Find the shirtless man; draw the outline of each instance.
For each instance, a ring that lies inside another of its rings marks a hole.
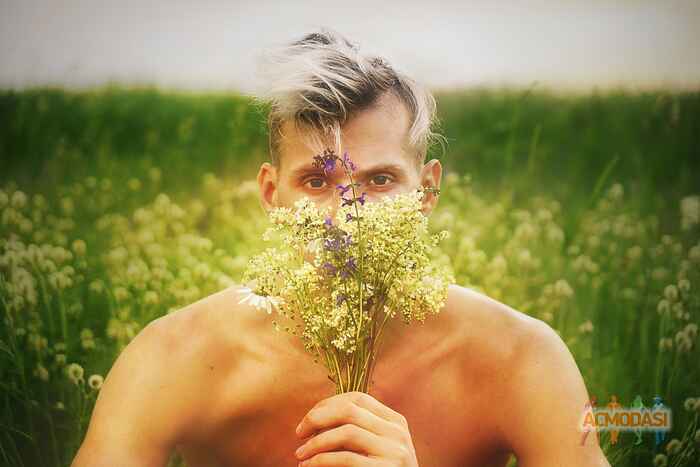
[[[610,467],[597,442],[580,445],[580,411],[589,397],[577,365],[559,335],[546,324],[468,288],[452,285],[442,312],[408,328],[399,318],[388,321],[368,393],[335,394],[324,367],[314,362],[297,337],[273,330],[272,319],[283,319],[240,303],[241,286],[230,287],[149,323],[121,353],[103,383],[84,441],[71,467],[165,467],[172,452],[180,452],[189,467],[291,467],[299,465],[321,467],[357,466],[428,467],[505,466],[512,452],[522,467]],[[298,54],[287,53],[288,63],[277,60],[285,94],[276,94],[270,120],[270,163],[263,163],[257,176],[262,207],[289,206],[305,194],[319,204],[336,208],[341,203],[336,185],[350,182],[340,170],[328,176],[311,166],[310,134],[336,136],[324,142],[340,142],[357,166],[356,177],[369,201],[424,186],[439,188],[443,168],[437,158],[424,163],[426,143],[436,104],[428,92],[381,60],[364,58],[341,35],[327,30],[294,43]],[[435,194],[426,194],[422,210],[427,216],[438,202]],[[304,68],[313,63],[316,76]]]

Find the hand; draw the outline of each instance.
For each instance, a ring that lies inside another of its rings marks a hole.
[[[305,415],[297,429],[297,436],[302,439],[308,438],[295,454],[300,461],[299,465],[305,467],[358,467],[362,466],[391,467],[419,467],[407,422],[404,416],[384,405],[368,394],[360,392],[349,392],[330,397],[319,402]]]

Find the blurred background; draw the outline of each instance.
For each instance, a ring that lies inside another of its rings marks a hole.
[[[647,407],[658,394],[673,411],[673,430],[660,446],[647,434],[639,445],[632,433],[622,433],[616,445],[602,432],[600,440],[613,466],[700,465],[700,373],[697,331],[700,318],[700,37],[700,4],[695,1],[550,1],[356,2],[338,6],[320,2],[152,1],[1,1],[0,6],[0,359],[0,465],[68,466],[84,435],[101,382],[121,350],[147,322],[239,281],[249,257],[266,246],[259,238],[267,223],[258,202],[254,174],[267,156],[266,114],[247,97],[257,88],[256,61],[263,50],[328,25],[359,44],[363,52],[380,55],[433,90],[447,148],[431,147],[430,157],[440,158],[445,170],[439,206],[431,218],[431,228],[451,230],[441,259],[461,283],[547,322],[558,331],[573,352],[590,393],[604,406],[614,394],[626,406],[638,395]],[[172,465],[185,465],[174,453]]]

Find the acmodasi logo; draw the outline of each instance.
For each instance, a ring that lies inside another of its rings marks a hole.
[[[597,407],[595,397],[585,404],[579,428],[583,433],[580,445],[584,445],[589,433],[595,432],[597,437],[599,431],[610,431],[612,444],[616,444],[621,431],[633,431],[637,438],[635,444],[642,443],[642,432],[653,432],[655,436],[655,444],[660,445],[665,438],[667,432],[671,430],[671,409],[665,406],[658,395],[653,398],[653,404],[651,408],[646,407],[643,403],[641,396],[637,395],[630,406],[622,406],[618,401],[616,396],[612,395],[609,403],[602,407]]]

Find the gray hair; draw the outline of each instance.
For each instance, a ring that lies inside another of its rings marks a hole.
[[[412,121],[409,131],[409,147],[417,165],[424,163],[428,150],[434,141],[439,141],[444,151],[443,136],[432,130],[440,124],[436,112],[436,102],[429,90],[412,79],[405,73],[395,69],[384,58],[360,53],[359,47],[331,28],[321,27],[318,32],[312,32],[292,42],[264,50],[258,66],[262,85],[252,96],[255,103],[269,108],[267,123],[269,134],[269,150],[272,163],[279,168],[280,161],[281,125],[286,121],[292,122],[298,130],[311,130],[305,142],[318,148],[318,142],[333,140],[337,151],[341,151],[341,126],[356,113],[373,105],[385,92],[391,92],[406,106]]]

